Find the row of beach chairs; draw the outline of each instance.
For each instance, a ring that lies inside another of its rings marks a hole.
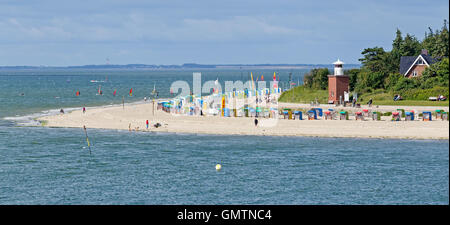
[[[316,120],[320,118],[327,120],[335,120],[339,118],[339,120],[349,120],[349,113],[346,111],[340,111],[338,112],[333,109],[329,109],[326,111],[324,111],[320,108],[313,108],[306,112],[305,119],[310,120]],[[406,112],[402,109],[397,109],[397,111],[392,112],[392,121],[401,121],[403,117],[405,121],[411,121],[415,120],[430,121],[433,119],[433,113],[429,111],[423,111],[421,117],[413,111]],[[370,118],[373,120],[381,120],[382,112],[371,112],[371,110],[365,109],[354,113],[355,120],[365,120],[366,118]],[[282,118],[290,120],[303,120],[303,111],[293,111],[290,109],[283,109],[281,113]],[[436,110],[434,114],[435,119],[448,120],[448,112],[441,110]]]

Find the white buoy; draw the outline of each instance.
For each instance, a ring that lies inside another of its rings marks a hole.
[[[219,164],[217,164],[215,168],[216,168],[217,171],[221,170],[221,165]]]

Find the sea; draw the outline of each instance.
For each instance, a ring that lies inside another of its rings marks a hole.
[[[268,81],[275,71],[285,89],[289,86],[289,80],[297,84],[311,68],[281,69],[172,69],[158,70],[126,69],[0,69],[0,204],[39,205],[68,205],[77,204],[124,205],[198,204],[343,205],[415,205],[420,204],[449,205],[449,140],[412,140],[345,138],[246,136],[121,131],[117,130],[89,129],[90,150],[87,145],[84,130],[76,128],[44,128],[35,118],[39,116],[57,114],[61,108],[67,111],[121,104],[135,104],[151,98],[151,93],[155,86],[158,92],[157,98],[171,98],[170,85],[176,81],[185,81],[192,85],[192,72],[202,72],[202,81],[248,81],[252,75],[261,80],[261,74]],[[223,169],[216,171],[215,165],[220,163]],[[97,95],[99,88],[104,94]],[[133,95],[128,95],[132,87]]]

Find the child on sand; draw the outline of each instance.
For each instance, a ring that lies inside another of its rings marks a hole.
[[[148,130],[149,126],[149,122],[150,121],[146,120],[146,127]]]

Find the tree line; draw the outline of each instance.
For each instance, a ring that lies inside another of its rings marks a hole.
[[[415,92],[422,92],[427,89],[436,89],[437,92],[445,91],[448,96],[449,66],[449,33],[446,20],[444,20],[443,28],[434,31],[429,27],[422,41],[418,40],[415,36],[408,33],[404,37],[399,29],[397,29],[395,38],[392,43],[392,51],[387,51],[378,46],[364,49],[361,53],[363,57],[358,60],[362,62],[362,67],[358,69],[345,70],[345,74],[349,76],[350,84],[350,90],[361,94],[366,93],[370,93],[378,89],[383,89],[390,92],[403,93],[408,94],[413,98],[419,98],[425,100],[423,96],[414,95]],[[407,78],[399,73],[400,63],[401,56],[417,56],[421,54],[422,49],[428,50],[429,55],[438,61],[423,71],[422,76],[411,78]],[[325,68],[314,69],[304,76],[304,85],[310,88],[324,90],[328,88],[328,77],[329,71]],[[429,92],[425,91],[428,95]]]

